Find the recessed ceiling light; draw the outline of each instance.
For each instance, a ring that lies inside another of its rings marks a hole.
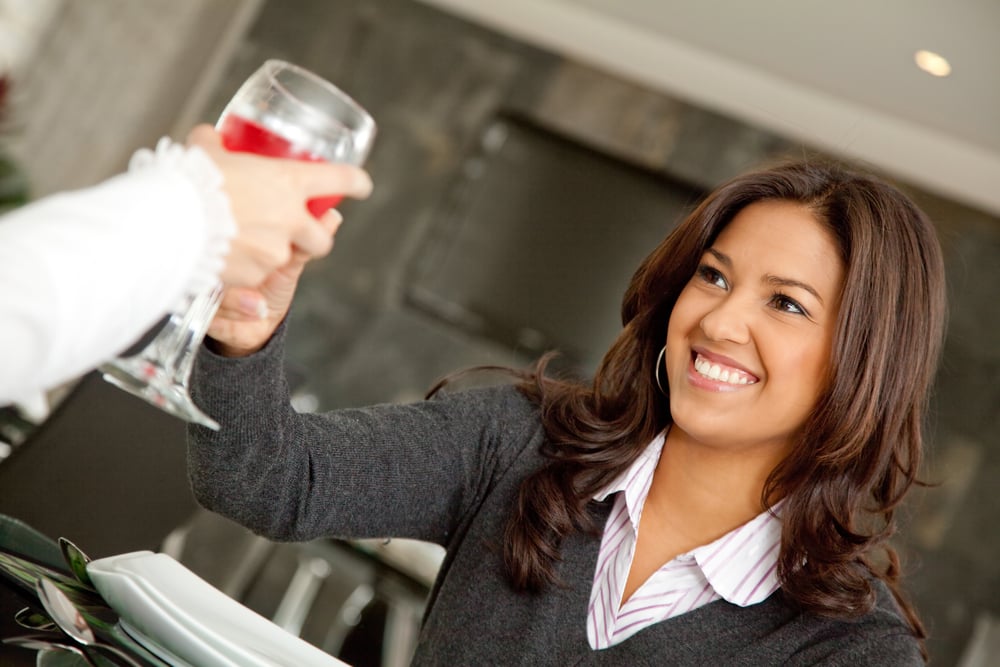
[[[948,76],[951,72],[951,64],[942,56],[934,52],[926,50],[919,50],[914,54],[914,59],[918,67],[922,70],[932,75],[940,77]]]

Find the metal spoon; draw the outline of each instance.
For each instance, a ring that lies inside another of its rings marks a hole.
[[[51,641],[44,637],[36,636],[16,636],[2,639],[2,643],[9,645],[36,651],[53,650],[53,649],[65,651],[81,657],[90,664],[93,664],[80,648],[73,646]]]
[[[37,651],[35,658],[35,667],[75,667],[86,666],[85,660],[77,654],[60,647],[57,646]]]
[[[53,620],[65,634],[82,646],[105,650],[125,661],[133,667],[142,667],[139,663],[115,646],[98,641],[92,629],[83,616],[64,592],[57,587],[53,582],[45,578],[39,578],[36,582],[36,592],[42,605]]]
[[[82,550],[69,540],[63,537],[59,537],[58,542],[64,558],[73,573],[80,582],[92,589],[96,590],[87,570],[87,565],[91,560]]]

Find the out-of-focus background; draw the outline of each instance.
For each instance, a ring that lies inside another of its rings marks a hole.
[[[869,166],[901,184],[935,220],[946,254],[952,312],[945,357],[933,400],[926,477],[939,485],[912,494],[898,540],[913,597],[929,629],[933,665],[1000,665],[1000,502],[994,490],[1000,475],[1000,169],[1000,4],[987,0],[861,2],[594,0],[0,0],[0,76],[5,77],[0,184],[32,197],[92,184],[123,169],[131,152],[167,133],[181,139],[196,121],[212,122],[241,81],[268,57],[292,60],[339,84],[375,115],[380,132],[368,166],[377,185],[370,201],[342,205],[346,220],[332,255],[308,268],[292,318],[288,362],[302,411],[417,398],[442,374],[474,364],[526,365],[544,349],[560,348],[566,369],[586,375],[618,331],[618,302],[633,268],[705,191],[743,170],[786,155],[825,155]],[[196,509],[185,483],[183,425],[90,376],[54,398],[55,412],[40,424],[8,409],[1,420],[0,509],[52,535],[65,535],[95,556],[146,548],[167,550],[228,593],[352,664],[406,664],[423,599],[441,553],[428,545],[401,543],[273,545]]]

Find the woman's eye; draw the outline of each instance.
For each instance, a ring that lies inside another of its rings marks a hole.
[[[772,296],[772,303],[776,309],[787,313],[803,315],[808,315],[807,311],[796,301],[782,294],[776,294]]]
[[[728,285],[724,276],[719,271],[708,265],[703,265],[698,268],[697,274],[703,281],[720,288],[727,289]]]

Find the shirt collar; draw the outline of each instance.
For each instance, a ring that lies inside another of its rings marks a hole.
[[[619,492],[624,492],[629,518],[634,527],[638,526],[639,519],[652,479],[653,473],[658,462],[665,440],[665,431],[655,437],[630,466],[611,482],[594,495],[594,500],[603,501],[613,494]]]
[[[782,526],[780,518],[780,500],[776,505],[711,543],[694,549],[690,553],[714,590],[728,602],[741,606],[747,606],[761,602],[772,594],[780,585],[777,574],[777,562],[780,549]]]
[[[678,558],[693,558],[716,593],[732,604],[747,606],[761,602],[773,593],[779,586],[776,569],[781,539],[781,522],[778,517],[782,502],[778,501],[773,507],[707,545],[696,548],[687,554],[681,554]],[[603,501],[616,492],[624,492],[627,511],[633,530],[637,530],[642,510],[665,440],[666,430],[655,437],[631,465],[595,495],[594,500]]]

